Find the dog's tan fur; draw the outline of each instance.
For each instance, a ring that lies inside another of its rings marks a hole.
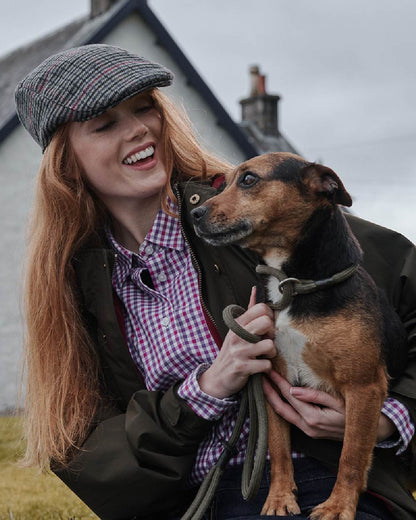
[[[283,313],[276,318],[276,346],[278,353],[273,362],[273,367],[285,377],[289,375],[287,354],[282,353],[279,343],[282,334],[293,335],[294,342],[301,353],[301,363],[306,366],[315,387],[323,389],[345,400],[346,412],[345,434],[336,483],[329,498],[313,510],[311,518],[315,520],[354,520],[359,495],[366,487],[367,473],[371,463],[372,451],[376,441],[377,427],[381,408],[387,393],[387,377],[385,368],[381,360],[377,319],[372,319],[367,308],[354,300],[332,315],[309,318],[295,318]],[[339,202],[349,205],[350,198],[340,180],[332,171],[322,166],[309,168],[300,185],[270,177],[272,172],[290,158],[302,161],[299,157],[281,153],[275,153],[254,158],[242,164],[227,180],[227,187],[223,192],[204,203],[207,214],[205,223],[207,237],[211,233],[218,236],[217,242],[230,243],[235,242],[260,254],[270,266],[279,268],[293,253],[306,222],[316,210],[333,204],[327,196],[321,196],[336,190]],[[270,491],[262,511],[266,515],[299,514],[291,457],[290,426],[269,407],[269,447],[272,475]],[[245,236],[233,235],[234,229],[239,229],[243,221],[251,229]],[[244,182],[251,183],[250,171],[261,180],[246,189]]]

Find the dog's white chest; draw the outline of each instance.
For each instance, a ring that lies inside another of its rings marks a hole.
[[[323,382],[311,369],[304,361],[303,354],[307,347],[308,339],[305,335],[293,327],[288,310],[283,310],[278,313],[275,325],[275,344],[276,348],[285,361],[287,366],[287,379],[292,385],[301,386],[306,386],[312,388],[322,388],[326,386]],[[270,277],[268,281],[268,288],[269,296],[274,303],[281,299],[282,295],[279,289],[279,280],[274,277]],[[274,257],[270,259],[266,259],[267,263],[271,264],[275,267],[279,268],[284,259],[278,259]]]
[[[290,318],[286,310],[280,312],[276,321],[275,344],[277,349],[286,362],[287,368],[287,378],[291,384],[298,386],[305,386],[315,388],[322,387],[322,382],[303,360],[303,355],[308,339],[300,332],[291,326]]]

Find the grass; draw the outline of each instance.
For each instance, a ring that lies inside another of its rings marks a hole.
[[[53,474],[40,474],[36,469],[28,468],[20,468],[17,462],[23,451],[23,444],[21,440],[21,421],[19,417],[3,416],[0,419],[0,520],[84,520],[99,519],[95,514],[86,506]]]

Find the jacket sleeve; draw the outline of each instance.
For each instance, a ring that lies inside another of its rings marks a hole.
[[[412,418],[414,424],[416,425],[416,249],[413,245],[404,259],[403,265],[400,272],[400,291],[401,295],[398,312],[407,329],[409,342],[408,361],[404,373],[391,389],[391,394],[406,405]]]
[[[130,401],[125,414],[118,413],[100,422],[87,439],[81,449],[66,468],[54,470],[58,477],[74,491],[100,518],[112,520],[138,518],[166,518],[166,511],[173,512],[182,506],[187,497],[186,485],[195,457],[198,445],[213,423],[198,417],[176,393],[176,385],[165,393],[142,390],[136,392]]]
[[[364,252],[364,265],[377,284],[385,293],[389,302],[398,314],[406,329],[408,339],[407,362],[405,370],[394,382],[390,389],[390,394],[406,406],[415,425],[416,423],[416,248],[411,242],[398,233],[355,217],[349,215],[347,219]]]

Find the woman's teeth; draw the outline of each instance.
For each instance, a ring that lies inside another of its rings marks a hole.
[[[150,146],[145,149],[130,156],[123,160],[124,165],[125,164],[131,164],[135,163],[140,160],[142,160],[153,155],[154,153],[154,146]]]

